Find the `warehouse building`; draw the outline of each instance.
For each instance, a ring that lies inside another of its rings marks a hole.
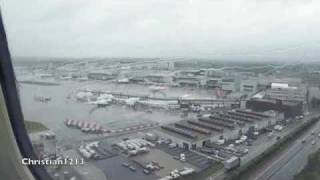
[[[95,80],[107,80],[114,79],[116,76],[117,75],[112,73],[106,72],[89,72],[87,76],[88,76],[88,79]]]
[[[285,83],[271,83],[271,88],[267,89],[265,92],[265,97],[269,99],[277,99],[285,101],[302,101],[305,105],[306,101],[306,96],[307,92],[306,88],[303,87],[289,86],[289,84]]]
[[[173,80],[172,76],[168,75],[158,74],[154,74],[156,75],[149,75],[145,76],[145,81],[147,82],[162,83],[172,83],[172,78]]]
[[[221,81],[221,86],[222,90],[226,91],[227,93],[236,92],[238,88],[237,87],[237,83],[235,78],[223,78]]]
[[[275,124],[278,121],[282,121],[284,117],[283,113],[279,113],[274,111],[267,111],[262,113],[245,110],[237,109],[230,111],[222,112],[205,116],[200,117],[196,119],[185,120],[171,124],[163,126],[155,132],[160,137],[171,140],[172,144],[174,144],[185,149],[195,149],[203,146],[208,142],[216,142],[220,139],[237,139],[239,136],[239,131],[246,133],[251,129],[257,131]]]
[[[201,79],[198,77],[173,77],[173,81],[180,86],[186,86],[195,87],[199,87],[201,84]]]
[[[217,88],[221,86],[220,84],[221,80],[220,78],[211,78],[206,80],[206,85],[204,85],[208,88]]]
[[[242,80],[240,83],[240,91],[245,93],[252,94],[250,93],[255,93],[257,91],[257,87],[258,85],[257,80],[254,79],[250,80],[252,79],[248,80],[250,79],[246,80]]]
[[[293,117],[299,116],[303,114],[303,102],[301,101],[289,101],[273,99],[251,99],[246,102],[246,107],[254,110],[259,112],[264,111],[272,110],[282,112],[284,113],[284,117],[287,118],[295,118]]]

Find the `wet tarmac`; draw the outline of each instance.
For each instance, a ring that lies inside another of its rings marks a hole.
[[[148,86],[128,84],[117,85],[111,82],[94,81],[82,82],[66,81],[57,86],[48,86],[25,84],[19,83],[19,93],[23,111],[24,117],[27,120],[41,122],[57,134],[57,140],[66,142],[74,140],[78,141],[87,135],[78,130],[68,128],[63,124],[66,118],[84,121],[98,122],[107,128],[124,128],[145,123],[158,122],[162,124],[168,123],[180,120],[181,118],[179,113],[166,112],[162,110],[153,110],[152,113],[141,110],[136,110],[120,105],[113,105],[102,108],[98,108],[94,105],[78,102],[72,98],[66,98],[74,95],[79,89],[89,89],[96,90],[115,91],[125,93],[147,94],[153,96],[163,96],[163,94],[152,94],[148,88]],[[174,97],[184,95],[193,95],[207,97],[212,93],[206,90],[195,90],[191,88],[175,88],[167,90],[167,96]],[[52,100],[46,103],[35,101],[33,96],[47,96],[52,98]]]

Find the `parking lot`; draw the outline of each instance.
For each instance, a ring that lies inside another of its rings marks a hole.
[[[145,165],[151,162],[155,162],[164,168],[154,171],[155,175],[160,176],[158,177],[163,177],[167,175],[172,171],[175,169],[181,170],[182,169],[185,167],[193,168],[194,169],[198,169],[198,168],[192,165],[187,162],[183,162],[175,159],[171,155],[164,152],[158,149],[153,149],[148,153],[143,155],[137,156],[130,158],[132,160],[137,162],[142,165]]]
[[[186,158],[186,162],[190,163],[191,164],[196,167],[197,167],[196,171],[200,171],[209,167],[210,166],[212,166],[214,162],[212,162],[205,157],[190,151],[177,147],[169,147],[169,146],[165,144],[162,144],[158,146],[158,148],[171,155],[176,158],[180,158],[179,157],[181,153],[185,154]]]
[[[121,155],[117,156],[115,156],[111,158],[104,160],[96,161],[95,164],[98,167],[104,172],[108,180],[129,180],[127,179],[134,180],[142,180],[140,179],[149,180],[154,180],[159,178],[156,175],[152,174],[147,175],[143,172],[143,168],[133,161],[128,160],[125,156]],[[132,171],[129,167],[125,167],[122,163],[127,163],[134,168],[136,169]]]

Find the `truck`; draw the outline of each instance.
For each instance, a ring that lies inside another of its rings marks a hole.
[[[240,158],[236,156],[232,156],[232,157],[224,161],[224,167],[225,171],[229,171],[236,168],[240,166]]]

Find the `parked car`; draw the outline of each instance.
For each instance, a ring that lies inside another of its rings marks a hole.
[[[150,174],[150,171],[146,169],[144,169],[143,172],[145,174]]]
[[[136,171],[136,168],[132,166],[130,166],[129,169],[134,172]]]

